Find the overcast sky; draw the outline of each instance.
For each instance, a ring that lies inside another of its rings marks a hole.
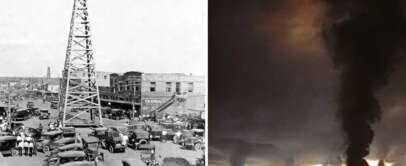
[[[123,72],[131,70],[146,72],[178,72],[205,75],[207,68],[207,0],[121,0],[117,1],[105,0],[88,0],[90,18],[96,64],[96,71]],[[68,36],[73,0],[1,0],[0,5],[0,76],[45,76],[47,66],[51,66],[52,76],[59,76],[63,66]]]

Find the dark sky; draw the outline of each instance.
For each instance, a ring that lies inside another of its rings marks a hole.
[[[231,164],[237,165],[245,162],[246,165],[266,165],[285,162],[288,158],[294,158],[296,164],[311,164],[323,162],[330,159],[335,158],[345,150],[345,138],[336,115],[337,105],[336,101],[338,89],[338,73],[324,44],[321,31],[326,8],[324,3],[319,0],[213,0],[209,2],[209,164],[223,166]],[[406,115],[406,88],[404,60],[399,59],[395,67],[395,71],[389,79],[389,84],[376,94],[382,107],[383,112],[381,121],[375,124],[376,135],[372,147],[371,157],[382,154],[394,159],[399,160],[403,157],[406,146],[406,132],[404,132]]]

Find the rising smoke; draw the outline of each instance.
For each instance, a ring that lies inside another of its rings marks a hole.
[[[343,129],[346,135],[348,145],[347,152],[347,166],[361,166],[365,164],[363,158],[369,154],[369,147],[372,142],[374,135],[371,125],[380,119],[381,115],[381,107],[376,97],[376,93],[386,85],[389,78],[400,53],[400,48],[403,44],[406,32],[406,23],[402,11],[401,4],[401,0],[326,0],[327,8],[327,16],[323,25],[324,37],[326,46],[331,52],[333,61],[340,73],[340,89],[338,99],[338,114]]]

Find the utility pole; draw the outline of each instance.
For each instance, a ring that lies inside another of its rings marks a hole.
[[[10,95],[11,91],[10,86],[10,82],[8,82],[8,106],[7,115],[7,119],[8,123],[6,124],[10,125],[7,127],[11,127],[11,102]]]

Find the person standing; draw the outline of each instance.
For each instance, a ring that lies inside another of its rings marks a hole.
[[[18,142],[17,146],[18,146],[19,155],[22,156],[24,153],[24,145],[25,145],[24,143],[25,137],[23,132],[21,132],[19,136],[17,138],[17,142]]]
[[[122,145],[126,146],[128,141],[128,136],[121,133],[119,133],[120,136],[122,140]]]
[[[34,146],[33,137],[32,139],[31,135],[28,135],[26,138],[26,147],[28,151],[29,152],[25,152],[28,153],[28,156],[32,156]]]

